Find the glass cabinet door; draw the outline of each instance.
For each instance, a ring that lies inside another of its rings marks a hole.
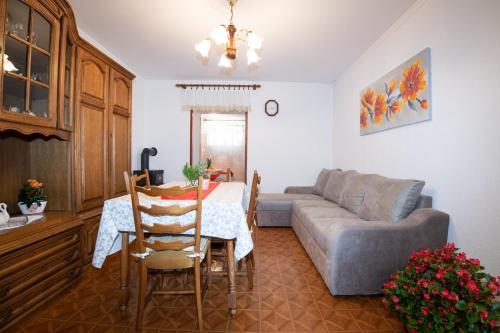
[[[3,67],[2,118],[13,121],[28,123],[36,125],[55,127],[57,119],[56,107],[57,87],[57,71],[59,24],[56,18],[38,1],[26,0],[6,0],[5,30],[3,54]]]
[[[60,72],[59,101],[59,120],[58,127],[65,130],[72,131],[73,127],[73,100],[74,80],[75,46],[68,34],[67,22],[64,20],[62,28],[61,40],[60,65],[61,74]]]

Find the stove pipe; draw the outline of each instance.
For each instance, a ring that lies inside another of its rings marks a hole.
[[[156,156],[157,154],[157,149],[154,147],[150,147],[152,148],[144,148],[141,154],[141,170],[149,169],[149,156]]]

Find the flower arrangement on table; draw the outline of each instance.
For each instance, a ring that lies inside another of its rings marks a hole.
[[[18,198],[19,200],[18,205],[21,210],[22,214],[28,214],[39,213],[43,212],[47,202],[46,199],[44,183],[39,181],[35,179],[28,179],[23,185],[20,191]]]
[[[206,176],[205,169],[207,168],[207,164],[203,161],[199,161],[199,162],[191,166],[188,162],[184,165],[182,170],[183,174],[193,187],[196,183],[199,177],[202,176],[202,177]]]
[[[495,296],[499,295],[500,283],[500,277],[494,277],[484,272],[484,268],[477,259],[468,259],[465,253],[461,252],[451,243],[436,251],[424,250],[412,254],[409,262],[404,269],[395,273],[382,289],[383,295],[383,303],[392,310],[407,328],[409,332],[415,333],[426,332],[495,332],[497,322],[500,318],[500,305],[494,302]]]

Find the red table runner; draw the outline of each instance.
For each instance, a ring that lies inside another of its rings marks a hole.
[[[197,191],[195,190],[180,196],[161,196],[161,199],[166,200],[196,200],[197,196]],[[211,182],[207,190],[203,190],[202,198],[204,199],[221,183],[217,182]]]

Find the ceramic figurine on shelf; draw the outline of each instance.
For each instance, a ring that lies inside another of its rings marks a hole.
[[[0,203],[0,224],[6,224],[9,220],[10,216],[7,210],[7,205],[4,203]]]

